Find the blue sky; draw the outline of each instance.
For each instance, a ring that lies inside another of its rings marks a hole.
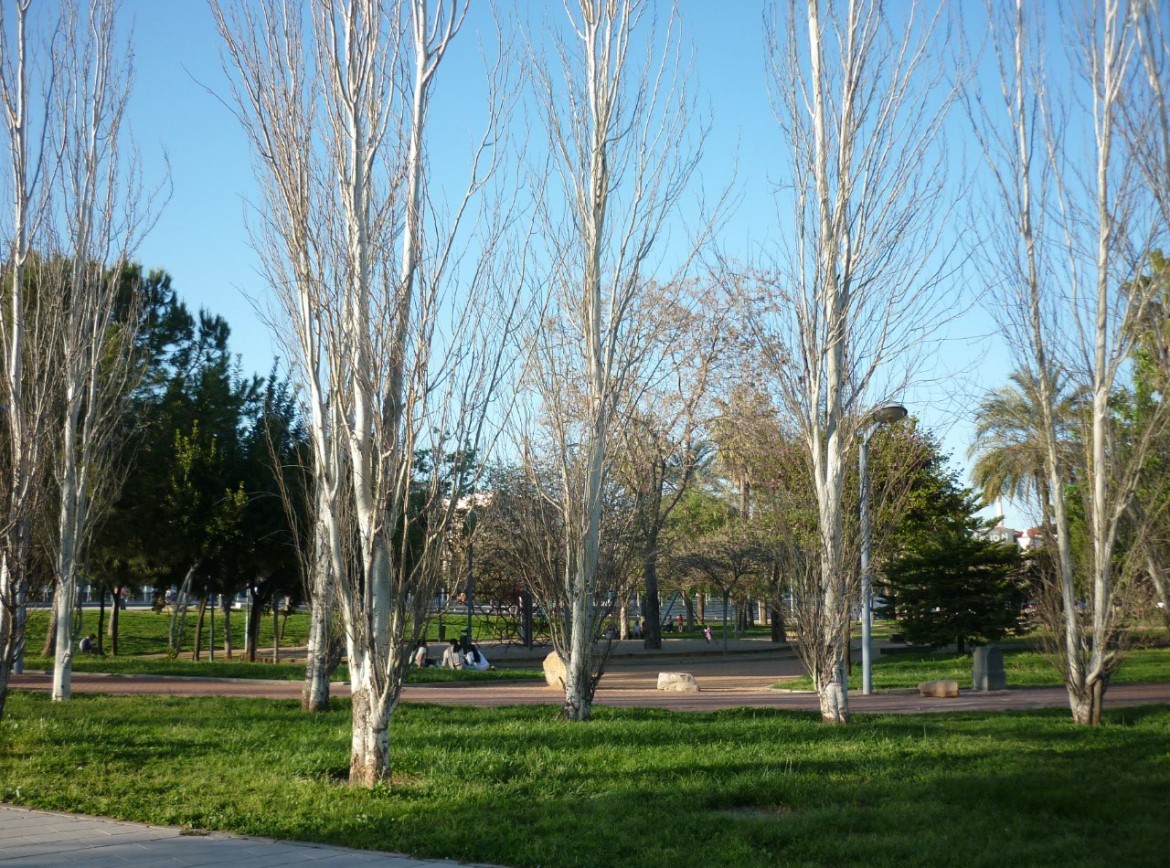
[[[265,294],[245,228],[246,206],[256,198],[248,147],[236,121],[218,98],[227,94],[214,24],[206,4],[197,0],[124,0],[124,14],[134,29],[136,82],[130,118],[149,182],[164,173],[164,154],[169,163],[173,194],[155,228],[138,251],[145,266],[165,268],[173,277],[176,289],[191,307],[204,307],[225,317],[233,329],[233,344],[246,370],[267,371],[276,350],[249,299]],[[765,90],[761,4],[747,0],[682,0],[684,37],[696,52],[693,84],[702,104],[712,112],[713,126],[703,167],[703,182],[709,191],[724,187],[734,174],[739,203],[724,225],[720,243],[732,253],[745,257],[777,231],[773,190],[785,167],[779,153],[779,139]],[[975,395],[1004,381],[1010,366],[989,318],[976,310],[953,326],[935,374],[942,380],[919,388],[903,399],[963,465],[971,431],[969,413]],[[464,144],[477,134],[482,108],[482,69],[477,53],[475,28],[483,19],[472,19],[440,74],[432,136],[442,150],[436,162],[458,165]],[[1027,519],[1009,505],[1007,523],[1023,528]],[[955,298],[966,297],[964,281],[955,279]],[[560,3],[550,3],[550,12],[559,12]],[[536,0],[524,7],[541,8]]]

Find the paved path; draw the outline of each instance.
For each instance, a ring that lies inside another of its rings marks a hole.
[[[698,666],[675,660],[664,668],[693,672],[703,689],[697,694],[657,692],[649,673],[636,671],[604,680],[595,697],[596,705],[620,707],[647,707],[678,711],[712,711],[742,707],[817,710],[817,698],[812,693],[773,691],[767,686],[778,679],[773,667],[772,675],[704,673]],[[883,691],[867,697],[851,690],[849,700],[853,713],[907,713],[1010,710],[1067,707],[1067,692],[1061,687],[1011,689],[987,694],[964,690],[957,699],[924,699],[912,691]],[[279,699],[300,699],[300,682],[276,681],[110,676],[77,673],[73,677],[73,690],[118,695],[233,696]],[[404,702],[491,707],[514,705],[558,705],[564,693],[537,682],[504,682],[470,684],[410,685],[403,692]],[[1116,684],[1107,689],[1106,707],[1170,703],[1170,683]],[[11,685],[18,689],[51,690],[51,678],[43,674],[28,673],[11,677]],[[349,696],[348,686],[335,683],[332,694],[339,697]]]
[[[417,859],[402,855],[216,833],[193,835],[184,833],[179,829],[50,812],[0,805],[0,862],[17,866],[215,866],[219,868],[260,868],[289,865],[334,866],[377,866],[381,868],[455,868],[466,863]]]

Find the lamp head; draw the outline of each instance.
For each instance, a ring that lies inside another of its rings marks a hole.
[[[890,424],[904,419],[908,414],[907,408],[899,403],[893,402],[887,402],[874,407],[869,414],[870,419],[879,424]]]

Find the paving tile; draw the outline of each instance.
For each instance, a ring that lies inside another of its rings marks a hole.
[[[0,825],[0,840],[11,837],[17,837],[35,832],[42,832],[45,826],[41,823],[5,823]]]
[[[12,829],[0,827],[0,847],[5,846],[6,842],[16,841],[37,833],[35,827],[24,827],[17,829]]]
[[[127,866],[141,866],[141,868],[153,868],[153,866],[167,866],[167,868],[184,868],[187,864],[161,853],[140,853],[138,854],[115,854],[117,858],[104,862],[98,861],[90,864],[95,866],[104,864],[113,868],[127,868]]]
[[[66,828],[46,829],[41,839],[63,844],[75,842],[83,842],[88,845],[100,845],[108,840],[107,836],[98,835],[93,829],[65,827]]]
[[[5,857],[0,856],[6,865],[18,866],[20,868],[53,868],[60,865],[73,864],[72,860],[58,856],[36,856],[24,857],[13,860],[9,860]],[[114,863],[100,862],[91,863],[96,868],[100,866],[110,866]]]
[[[385,854],[378,858],[368,860],[364,859],[356,859],[351,856],[336,856],[332,855],[320,861],[312,863],[315,868],[343,868],[347,866],[358,864],[365,865],[376,865],[382,868],[427,868],[437,863],[429,863],[417,862],[407,857],[395,856]]]
[[[85,851],[93,848],[83,842],[64,842],[60,843],[49,841],[33,841],[33,842],[14,847],[5,847],[0,853],[5,859],[13,859],[28,856],[37,856],[58,853],[66,854],[75,851]]]
[[[94,832],[100,828],[113,825],[86,818],[70,819],[66,817],[55,817],[44,825],[44,832],[75,832],[79,830],[86,832]]]
[[[258,853],[249,853],[245,855],[243,850],[238,853],[232,853],[235,860],[231,863],[219,863],[223,865],[243,865],[249,868],[279,868],[279,866],[300,864],[319,865],[319,861],[299,861],[295,859],[290,859],[288,853],[284,851],[266,851]]]
[[[122,854],[115,850],[103,848],[73,855],[59,864],[89,868],[125,868],[125,866],[168,866],[168,868],[178,868],[180,863],[156,854],[139,853],[135,854]],[[16,861],[15,865],[20,866],[26,863]]]
[[[174,828],[23,809],[0,805],[0,861],[18,866],[44,866],[75,865],[117,868],[132,866],[182,866],[189,868],[279,868],[288,864],[327,868],[358,865],[380,866],[384,868],[460,868],[460,863],[444,860],[425,860],[401,855],[293,842],[282,842],[217,833],[207,836],[185,836]]]

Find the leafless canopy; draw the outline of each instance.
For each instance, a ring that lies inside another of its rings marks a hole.
[[[215,6],[238,116],[251,141],[264,200],[253,233],[275,301],[271,314],[276,333],[285,337],[304,396],[313,447],[313,476],[317,517],[315,600],[335,598],[343,616],[355,706],[351,780],[369,785],[389,774],[388,725],[410,662],[410,648],[425,628],[431,597],[440,580],[443,542],[461,496],[474,482],[481,457],[494,436],[488,422],[494,393],[508,372],[504,349],[524,311],[525,294],[508,291],[522,278],[501,269],[526,260],[522,250],[504,250],[512,204],[484,195],[507,150],[501,77],[489,74],[490,106],[464,191],[449,208],[429,189],[426,130],[437,73],[467,19],[467,0],[315,0],[304,17],[299,3],[242,2]]]
[[[561,495],[568,557],[563,581],[570,628],[567,646],[558,648],[568,666],[564,714],[571,719],[588,719],[596,676],[593,649],[598,630],[598,570],[603,541],[603,510],[614,452],[609,433],[619,428],[662,362],[650,337],[659,332],[660,316],[646,300],[657,287],[678,287],[689,274],[697,248],[706,238],[711,224],[701,224],[677,263],[667,271],[663,266],[663,240],[676,225],[679,204],[693,180],[706,131],[696,125],[675,10],[661,21],[651,0],[583,0],[565,5],[566,21],[542,30],[545,48],[529,47],[533,98],[546,130],[550,170],[540,204],[542,282],[551,293],[546,314],[529,341],[533,361],[526,378],[560,467]],[[531,430],[524,435],[532,441],[541,439]]]
[[[844,666],[850,601],[857,597],[844,559],[842,498],[846,460],[858,432],[868,424],[867,406],[894,396],[911,381],[935,330],[952,315],[942,281],[948,263],[938,244],[955,191],[946,184],[942,131],[953,93],[944,74],[946,40],[937,5],[915,3],[892,5],[873,0],[834,4],[793,0],[770,6],[766,44],[768,83],[789,166],[777,202],[785,242],[770,263],[735,286],[755,340],[766,364],[770,392],[794,425],[809,456],[818,511],[819,566],[810,598],[796,603],[820,612],[814,635],[802,637],[803,644],[819,650],[812,669],[826,721],[848,720]]]
[[[1162,74],[1167,50],[1163,16],[1146,0],[1087,0],[1066,10],[1059,35],[1066,57],[1056,61],[1039,11],[1021,1],[987,5],[992,60],[1002,82],[997,100],[975,93],[967,96],[968,115],[987,160],[986,244],[982,250],[987,284],[1009,301],[998,309],[1019,369],[1037,388],[1036,438],[1043,448],[1047,491],[1051,495],[1050,621],[1075,720],[1097,723],[1106,686],[1120,662],[1132,580],[1144,564],[1140,557],[1119,557],[1118,540],[1126,531],[1139,541],[1148,538],[1147,520],[1161,511],[1161,504],[1135,504],[1150,450],[1165,429],[1170,408],[1160,401],[1124,432],[1112,405],[1119,391],[1128,387],[1133,348],[1159,291],[1159,280],[1145,278],[1152,252],[1166,242],[1167,109]],[[1086,399],[1078,439],[1083,451],[1070,463],[1060,433],[1060,377]],[[1074,546],[1068,482],[1077,480],[1085,526],[1083,551]],[[1048,73],[1052,61],[1073,71],[1065,78]],[[1144,331],[1153,340],[1164,336],[1164,330]]]

